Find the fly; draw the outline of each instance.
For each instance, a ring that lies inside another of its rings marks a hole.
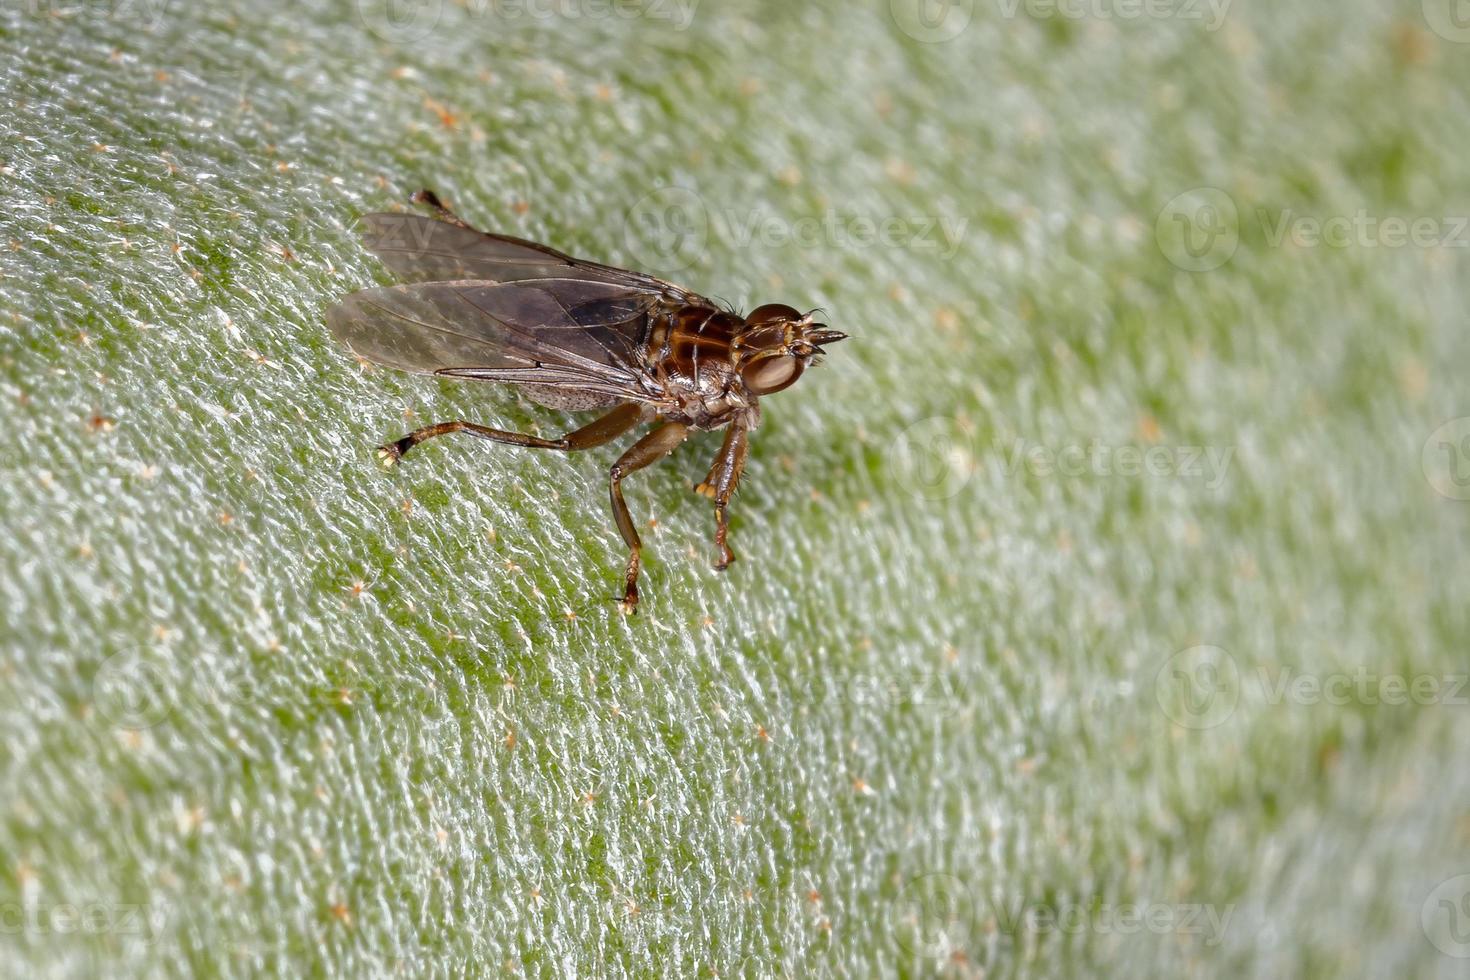
[[[556,409],[603,413],[584,426],[554,439],[495,429],[458,419],[423,427],[377,449],[387,467],[428,439],[458,431],[519,447],[573,451],[598,447],[642,424],[657,423],[618,458],[610,470],[609,489],[614,520],[629,550],[622,603],[630,612],[638,602],[641,542],[622,491],[623,478],[666,457],[695,430],[726,429],[723,443],[705,479],[694,489],[715,502],[717,569],[723,570],[736,558],[727,543],[729,502],[740,480],[748,452],[748,435],[760,422],[759,399],[795,384],[823,347],[847,336],[784,304],[765,304],[743,317],[702,296],[652,276],[579,259],[530,241],[475,230],[426,189],[411,198],[435,211],[436,219],[404,212],[365,215],[365,243],[404,284],[352,292],[326,314],[333,336],[365,359],[401,370],[520,386],[533,401]]]

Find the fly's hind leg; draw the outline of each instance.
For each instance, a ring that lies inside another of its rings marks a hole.
[[[715,541],[719,554],[714,567],[722,572],[736,557],[727,544],[728,526],[728,504],[740,480],[748,453],[748,429],[738,422],[732,422],[726,434],[720,450],[706,478],[694,489],[699,493],[715,500],[717,525]]]
[[[681,423],[670,422],[663,425],[644,436],[624,453],[611,468],[609,479],[611,503],[617,527],[631,552],[625,574],[625,588],[622,602],[625,609],[632,612],[638,601],[637,581],[640,569],[641,542],[622,492],[621,482],[624,477],[656,462],[673,451],[687,438],[689,427]]]
[[[442,220],[460,227],[471,229],[470,225],[457,216],[454,212],[447,207],[433,191],[427,189],[423,189],[414,193],[410,198],[411,202],[426,205],[437,213]]]
[[[379,448],[377,453],[385,466],[393,466],[412,448],[429,439],[455,432],[465,432],[478,437],[519,447],[576,451],[601,445],[622,434],[639,422],[643,414],[642,405],[628,402],[580,428],[555,439],[547,439],[526,434],[500,430],[460,420],[439,423],[421,428]]]

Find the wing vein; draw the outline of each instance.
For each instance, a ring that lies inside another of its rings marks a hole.
[[[456,296],[483,315],[504,327],[527,342],[535,350],[545,353],[550,360],[573,360],[579,362],[582,368],[597,374],[605,374],[630,383],[635,379],[631,372],[619,370],[613,365],[604,364],[562,347],[553,347],[536,338],[533,334],[518,325],[492,313],[475,302],[464,290],[454,289]],[[548,294],[555,300],[555,295]]]
[[[470,333],[454,329],[450,327],[409,316],[386,305],[364,298],[362,301],[364,305],[380,311],[390,316],[433,332],[460,338],[483,346],[487,342],[481,337],[477,337]],[[517,354],[512,353],[505,355],[517,359]],[[521,361],[528,359],[520,356]]]

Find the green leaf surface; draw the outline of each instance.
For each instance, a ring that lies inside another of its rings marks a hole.
[[[17,975],[1042,976],[1461,976],[1470,948],[1470,687],[1466,687],[1470,184],[1470,39],[1449,2],[771,2],[458,0],[210,4],[39,1],[0,6],[0,521],[0,970]],[[473,223],[670,278],[746,309],[770,300],[817,308],[853,338],[766,407],[732,524],[738,563],[716,574],[709,502],[692,494],[720,440],[705,434],[627,486],[648,550],[639,614],[617,614],[623,548],[605,507],[608,449],[566,456],[444,438],[384,473],[371,448],[419,424],[453,418],[552,435],[579,423],[509,392],[370,369],[332,343],[322,317],[337,296],[388,278],[355,236],[358,214],[397,207],[432,186]]]

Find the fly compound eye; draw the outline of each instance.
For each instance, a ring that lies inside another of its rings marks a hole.
[[[803,359],[790,353],[759,358],[742,371],[742,379],[748,391],[758,396],[775,393],[788,387],[800,377],[804,366]]]
[[[800,313],[794,308],[784,304],[767,304],[756,308],[746,318],[747,325],[756,326],[767,323],[784,321],[793,322],[801,319]]]

